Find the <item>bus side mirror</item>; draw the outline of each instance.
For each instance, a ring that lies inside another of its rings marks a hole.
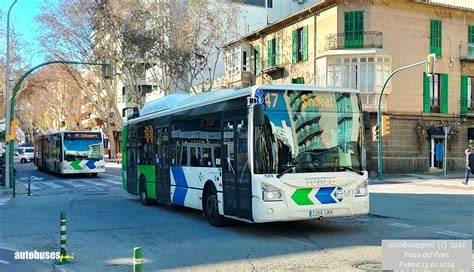
[[[264,124],[264,119],[263,106],[261,105],[257,105],[253,108],[254,110],[254,114],[253,119],[255,127],[256,126],[263,126]]]
[[[370,130],[371,128],[370,116],[369,112],[365,111],[363,111],[363,121],[365,129],[366,130]]]

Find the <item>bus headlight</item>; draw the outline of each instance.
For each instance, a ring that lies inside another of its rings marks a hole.
[[[281,190],[273,186],[266,184],[262,184],[262,197],[264,201],[282,201],[282,195],[283,197]]]
[[[357,187],[355,191],[355,196],[358,197],[367,196],[368,192],[368,184],[366,180],[359,185]]]

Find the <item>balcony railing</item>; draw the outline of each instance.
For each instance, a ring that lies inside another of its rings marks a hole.
[[[382,32],[374,31],[365,31],[367,32],[354,33],[350,34],[342,33],[337,33],[331,34],[326,36],[326,50],[344,49],[363,48],[382,48],[383,45]]]
[[[467,44],[462,44],[460,50],[460,60],[463,61],[474,61],[474,43],[465,43]]]

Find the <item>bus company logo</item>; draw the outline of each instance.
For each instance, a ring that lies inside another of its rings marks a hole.
[[[146,140],[146,141],[148,144],[153,143],[153,127],[151,126],[146,126],[144,129],[144,136]]]
[[[305,181],[308,187],[309,186],[322,186],[335,185],[336,183],[336,178],[331,178],[327,177],[329,178],[306,178]]]
[[[334,197],[340,202],[344,199],[344,195],[345,195],[344,191],[341,187],[337,187],[334,191]]]

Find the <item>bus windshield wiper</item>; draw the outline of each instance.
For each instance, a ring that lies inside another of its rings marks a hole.
[[[363,175],[363,172],[357,169],[347,166],[336,166],[336,169],[340,169],[347,170],[354,172],[355,172],[360,175]]]
[[[304,162],[305,161],[299,161],[294,163],[290,165],[289,166],[289,167],[283,171],[281,173],[277,174],[277,178],[281,178],[280,177],[294,169],[296,166]]]

